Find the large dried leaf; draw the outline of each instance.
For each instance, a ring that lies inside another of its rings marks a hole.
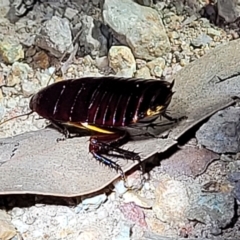
[[[0,144],[1,162],[3,163],[0,167],[0,194],[17,193],[34,193],[65,196],[71,196],[87,194],[98,190],[104,187],[119,176],[108,168],[99,165],[88,152],[88,145],[87,138],[82,138],[70,139],[64,142],[56,143],[56,139],[61,135],[52,130],[43,130],[33,133],[29,133],[9,139],[2,139]],[[200,59],[190,64],[176,74],[175,79],[176,83],[174,87],[175,93],[171,104],[169,108],[173,116],[179,117],[184,115],[188,117],[187,121],[183,121],[176,127],[172,129],[171,133],[167,139],[153,139],[129,143],[125,147],[141,152],[142,160],[144,160],[157,152],[163,152],[175,144],[177,139],[184,133],[202,120],[219,110],[234,103],[232,96],[240,96],[240,80],[238,74],[240,71],[240,40],[236,40],[220,47],[214,50]],[[123,167],[125,171],[130,169],[137,164],[129,162]],[[13,151],[15,155],[11,157]]]
[[[210,116],[219,110],[231,105],[235,102],[231,97],[240,97],[240,67],[239,63],[240,59],[240,40],[238,39],[215,49],[203,57],[185,67],[174,76],[176,83],[174,87],[175,94],[174,94],[173,99],[169,108],[171,115],[179,116],[184,114],[188,117],[187,121],[182,122],[172,133],[171,137],[177,139],[189,129],[196,125],[197,123]]]
[[[52,129],[46,129],[38,131],[27,133],[12,138],[0,139],[0,194],[23,193],[32,193],[62,196],[73,196],[87,194],[101,189],[113,181],[119,175],[114,171],[98,163],[88,151],[88,147],[89,141],[88,137],[75,138],[57,142],[57,138],[61,138],[62,134]],[[128,143],[125,147],[140,152],[141,157],[144,159],[163,149],[175,144],[174,140],[152,139],[147,140]],[[130,161],[119,160],[118,163],[123,166],[124,172],[133,167],[134,163]]]

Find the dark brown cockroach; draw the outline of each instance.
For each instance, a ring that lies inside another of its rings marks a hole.
[[[124,130],[124,127],[128,127],[144,123],[150,125],[159,117],[163,116],[172,122],[178,120],[172,118],[166,114],[166,110],[172,98],[173,92],[172,90],[174,82],[170,83],[163,80],[108,77],[87,77],[78,79],[70,79],[55,83],[44,88],[31,97],[29,106],[32,112],[20,116],[28,115],[35,111],[42,117],[48,120],[64,134],[66,138],[71,137],[69,131],[69,127],[75,127],[86,130],[93,133],[90,139],[89,150],[96,160],[118,171],[124,176],[122,169],[119,165],[106,156],[111,152],[117,153],[117,156],[127,159],[140,161],[140,157],[138,153],[118,148],[129,140],[128,132]]]
[[[111,167],[118,171],[123,175],[123,171],[119,165],[105,156],[111,151],[116,152],[120,157],[133,160],[140,160],[140,156],[137,153],[119,148],[120,146],[128,141],[128,133],[122,129],[127,126],[134,126],[134,124],[143,122],[151,123],[160,116],[163,116],[171,121],[175,120],[166,114],[166,110],[171,100],[173,93],[172,89],[174,82],[170,83],[164,80],[146,79],[119,78],[113,77],[102,77],[98,78],[86,77],[87,78],[73,79],[58,82],[46,87],[33,96],[30,101],[30,109],[35,112],[55,125],[66,137],[70,136],[67,126],[72,126],[88,130],[95,133],[90,138],[89,150],[97,160]]]

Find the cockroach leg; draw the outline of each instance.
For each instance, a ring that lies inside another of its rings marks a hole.
[[[52,125],[61,133],[65,136],[62,138],[57,138],[57,142],[62,141],[63,141],[69,138],[72,138],[77,137],[82,135],[79,133],[73,133],[73,134],[69,132],[68,128],[64,125],[55,121],[51,120]]]
[[[166,113],[162,113],[162,116],[166,118],[166,119],[175,123],[179,122],[187,118],[188,117],[184,116],[178,118],[174,118],[169,115],[165,112]]]
[[[105,155],[103,154],[109,155],[109,152],[113,152],[117,153],[117,157],[120,157],[125,159],[134,160],[140,161],[140,157],[137,153],[119,148],[119,146],[120,146],[127,142],[129,137],[126,131],[117,131],[112,134],[105,134],[92,136],[90,139],[89,150],[89,152],[91,152],[95,158],[97,160],[114,169],[118,172],[120,172],[120,173],[123,178],[123,171],[121,167],[116,163],[108,158],[102,155]]]
[[[119,172],[123,180],[124,179],[125,181],[125,175],[120,165],[118,164],[106,157],[101,155],[102,154],[99,154],[94,151],[90,152],[92,153],[95,159],[109,167],[115,169],[117,173],[118,172]]]
[[[69,132],[67,128],[67,127],[62,124],[58,123],[57,121],[51,120],[52,125],[61,133],[64,135],[64,138],[58,138],[57,141],[62,141],[68,138],[69,138],[70,133]]]
[[[94,149],[94,151],[101,152],[103,154],[108,154],[110,151],[118,153],[117,157],[119,157],[127,159],[140,161],[140,157],[137,153],[130,151],[122,149],[118,147],[111,146],[110,144],[102,142],[93,137],[93,138],[90,139],[90,145],[92,145]]]

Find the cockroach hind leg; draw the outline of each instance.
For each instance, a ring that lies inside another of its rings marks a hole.
[[[132,151],[131,151],[128,149],[124,149],[122,148],[109,145],[108,148],[109,151],[112,151],[117,153],[121,155],[118,157],[122,157],[122,158],[140,162],[141,161],[141,157],[140,157],[138,152]]]
[[[110,146],[112,145],[108,145],[104,148],[109,151],[113,151],[121,155],[119,156],[126,159],[133,160],[140,161],[141,159],[138,153],[137,153],[133,151],[126,150],[118,147]]]
[[[123,170],[122,169],[120,165],[108,158],[98,153],[93,150],[91,152],[95,159],[101,163],[115,170],[116,170],[116,172],[120,173],[122,179],[125,179],[125,175]]]
[[[117,157],[125,158],[123,159],[135,160],[140,161],[141,159],[138,153],[136,153],[132,151],[126,150],[119,147],[116,147],[98,140],[95,138],[91,138],[90,141],[89,150],[90,152],[94,151],[100,153],[104,153],[108,154],[110,151],[118,153],[120,155]]]

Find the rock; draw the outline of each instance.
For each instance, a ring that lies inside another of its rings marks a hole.
[[[109,51],[108,57],[109,61],[109,66],[117,73],[124,71],[128,71],[129,77],[132,77],[136,70],[136,63],[133,55],[131,51],[128,47],[122,46],[112,46]]]
[[[23,233],[27,232],[29,229],[29,225],[28,225],[21,220],[19,219],[14,219],[13,218],[12,223],[16,228],[18,232]]]
[[[240,172],[237,170],[235,170],[236,169],[238,169],[237,167],[239,166],[234,166],[234,167],[234,172],[230,173],[228,177],[229,180],[232,184],[234,188],[233,191],[233,193],[235,197],[239,202],[240,200]]]
[[[211,42],[212,40],[213,39],[209,36],[205,34],[202,34],[200,35],[196,38],[191,41],[191,43],[194,47],[198,48],[207,44]]]
[[[71,20],[78,14],[78,10],[68,7],[67,7],[65,11],[64,15],[67,19]]]
[[[98,6],[100,4],[100,0],[93,0],[91,1],[94,6]]]
[[[127,192],[128,189],[127,188],[125,185],[124,181],[122,180],[116,179],[113,183],[113,184],[115,188],[116,193],[121,196],[123,194],[126,192]]]
[[[190,207],[188,187],[183,183],[179,181],[171,179],[172,178],[166,177],[162,177],[159,184],[156,189],[155,196],[156,194],[155,201],[155,202],[153,206],[153,211],[156,215],[157,218],[164,222],[171,223],[179,224],[182,222],[186,221],[186,213],[189,207]]]
[[[19,60],[24,58],[24,52],[22,48],[22,46],[16,39],[10,38],[6,38],[2,41],[0,41],[0,55],[4,61],[5,62],[11,64]]]
[[[44,23],[41,29],[39,34],[36,36],[35,41],[35,45],[50,52],[53,56],[57,57],[61,57],[66,50],[67,53],[71,53],[73,51],[72,36],[70,28],[69,22],[67,19],[63,18],[64,19],[54,16],[49,20],[45,22]]]
[[[220,111],[211,117],[208,122],[201,126],[199,130],[197,131],[196,136],[198,143],[213,151],[217,153],[236,153],[240,151],[240,144],[239,140],[240,136],[240,108],[231,107]]]
[[[181,59],[179,63],[181,67],[182,66],[183,67],[187,65],[189,62],[187,59]]]
[[[30,74],[34,71],[29,67],[29,65],[25,63],[15,62],[13,64],[10,72],[7,79],[7,86],[16,86],[14,85],[18,84],[24,80],[27,80],[29,75]]]
[[[150,230],[156,234],[158,233],[159,234],[165,235],[167,231],[168,225],[167,225],[161,221],[158,220],[158,219],[151,217],[146,217],[146,221],[148,226]]]
[[[33,57],[33,68],[37,68],[46,69],[50,66],[50,59],[48,55],[43,51],[40,51],[36,53]]]
[[[119,72],[117,72],[115,76],[120,77],[127,78],[131,77],[129,78],[133,77],[133,74],[131,69],[124,69],[120,70]]]
[[[6,221],[0,220],[0,239],[6,240],[11,239],[17,234],[15,227],[8,221]]]
[[[103,235],[102,230],[96,227],[88,227],[90,228],[86,228],[82,229],[80,233],[79,234],[79,235],[76,240],[92,240],[101,239],[105,239],[104,234]]]
[[[130,239],[131,231],[131,227],[125,223],[124,222],[120,222],[119,225],[120,225],[119,227],[120,231],[117,235],[117,236],[114,237],[113,240],[130,240],[131,238]]]
[[[117,39],[124,45],[128,45],[131,49],[135,57],[140,59],[153,60],[154,58],[162,56],[170,51],[170,45],[165,29],[159,16],[156,10],[151,8],[142,6],[130,0],[124,0],[120,1],[116,0],[106,0],[103,7],[103,16],[105,23],[109,25],[113,29],[116,34]]]
[[[208,150],[204,148],[200,148],[196,146],[186,145],[173,154],[167,159],[163,161],[162,161],[161,165],[162,169],[170,175],[170,176],[175,177],[184,175],[194,177],[194,178],[204,173],[211,162],[217,159],[219,159],[219,155]]]
[[[0,239],[5,240],[12,239],[17,233],[15,228],[11,222],[11,218],[5,211],[1,210],[0,211]]]
[[[151,78],[151,76],[150,71],[148,67],[142,67],[144,68],[140,68],[140,69],[136,71],[135,76],[137,78],[145,78],[146,79]]]
[[[101,57],[107,55],[108,50],[107,45],[107,40],[102,33],[100,29],[100,27],[101,23],[99,21],[95,21],[91,16],[87,16],[85,15],[81,18],[82,28],[81,30],[82,32],[79,37],[80,53],[81,56],[90,54],[93,57],[97,57],[95,56]]]
[[[109,217],[109,213],[107,209],[105,208],[101,208],[103,209],[99,209],[99,211],[97,213],[97,218],[100,220],[107,219],[105,218]]]
[[[147,225],[145,219],[145,215],[142,209],[134,203],[132,202],[128,203],[126,203],[120,206],[120,209],[126,219],[143,227],[147,227]]]
[[[24,209],[18,207],[14,207],[11,212],[11,215],[15,217],[19,217],[23,215],[25,211],[24,210]]]
[[[153,203],[149,200],[137,194],[137,193],[133,191],[130,191],[126,192],[123,196],[124,202],[127,203],[133,202],[138,206],[144,208],[151,208]]]
[[[240,16],[240,10],[239,1],[237,0],[228,1],[224,0],[218,0],[217,3],[218,15],[222,17],[227,23],[232,23],[236,21]]]
[[[221,31],[217,30],[213,28],[208,28],[207,30],[207,34],[212,37],[217,36],[219,36],[220,38],[221,34]]]
[[[160,57],[158,58],[157,58],[147,63],[147,66],[150,70],[152,76],[161,77],[164,69],[165,67],[165,59],[164,59]]]
[[[235,202],[233,195],[230,193],[207,193],[203,194],[199,194],[199,196],[192,202],[191,207],[187,213],[189,219],[192,220],[196,220],[203,223],[207,224],[211,223],[216,228],[224,228],[229,225],[232,221],[232,219],[234,216],[234,204],[235,206],[234,200]]]
[[[10,9],[10,0],[1,0],[0,5],[0,16],[6,16],[6,15]]]
[[[173,31],[168,33],[168,37],[171,39],[178,39],[179,37],[179,35],[177,31]]]
[[[102,70],[108,68],[109,63],[108,58],[107,56],[102,56],[104,57],[96,58],[95,63],[95,64],[97,67],[97,68]]]
[[[6,109],[4,105],[3,104],[3,98],[4,100],[1,88],[0,91],[0,121],[1,121],[6,113]]]
[[[99,208],[100,205],[105,202],[107,198],[106,194],[100,194],[102,195],[98,195],[90,198],[86,198],[82,201],[81,205],[82,204],[83,209],[87,210],[88,209],[92,210],[95,209]]]
[[[143,172],[139,170],[137,170],[133,172],[127,176],[127,186],[131,189],[138,190],[142,189],[143,185]]]

